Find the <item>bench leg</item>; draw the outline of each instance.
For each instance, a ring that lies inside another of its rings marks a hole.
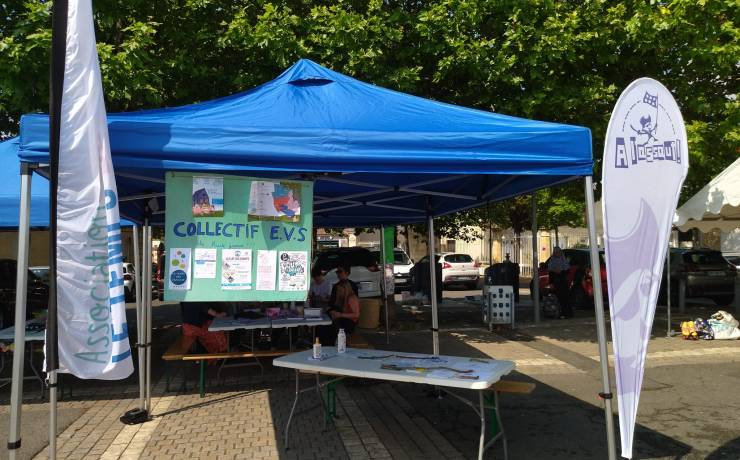
[[[494,390],[485,396],[485,402],[487,407],[490,407],[490,433],[491,439],[495,439],[500,436],[501,437],[504,453],[504,460],[508,459],[508,454],[507,441],[500,416],[500,412],[498,392]]]
[[[200,363],[199,383],[200,395],[201,398],[204,398],[205,394],[205,376],[206,364],[206,360],[201,360]]]
[[[336,416],[336,382],[331,381],[327,385],[327,399],[325,405],[325,425],[333,420]]]

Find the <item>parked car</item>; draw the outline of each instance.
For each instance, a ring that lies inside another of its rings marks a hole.
[[[719,306],[725,306],[731,304],[734,299],[734,285],[737,274],[737,267],[727,260],[720,251],[705,249],[671,249],[671,259],[670,267],[671,275],[671,303],[677,302],[680,283],[683,279],[686,287],[686,298],[699,297],[705,297],[711,299]],[[666,270],[664,270],[660,293],[660,301],[665,301],[666,284],[665,279]]]
[[[740,253],[734,252],[726,252],[724,253],[723,254],[724,258],[737,269],[740,270]]]
[[[443,288],[456,284],[461,284],[466,286],[471,289],[476,289],[480,278],[479,269],[479,264],[475,262],[470,255],[457,253],[443,253],[435,256],[436,262],[441,264],[441,284]],[[427,255],[419,261],[417,265],[421,264],[425,265],[429,263],[429,256]],[[416,272],[416,270],[411,271]]]
[[[50,276],[50,266],[33,266],[28,268],[43,282],[48,285]]]
[[[349,279],[357,283],[359,297],[376,297],[381,296],[381,272],[375,257],[368,249],[360,247],[350,247],[348,248],[334,248],[325,250],[320,252],[314,257],[313,266],[319,266],[326,274],[326,279],[332,284],[336,283],[338,279],[335,270],[340,263],[349,265],[351,271]]]
[[[0,259],[0,329],[14,325],[15,315],[16,286],[17,274],[17,264],[16,260],[8,259]],[[34,318],[34,314],[40,314],[48,308],[49,290],[48,284],[45,283],[29,269],[28,274],[27,289],[26,312],[26,319]]]
[[[414,264],[414,262],[406,253],[402,248],[394,248],[394,260],[393,264],[394,282],[396,291],[408,290],[411,284],[411,276],[410,271]],[[380,252],[377,248],[371,251],[375,257],[375,259],[379,264],[380,258]]]
[[[571,306],[577,308],[581,308],[593,305],[593,284],[591,274],[591,267],[590,250],[586,248],[572,248],[563,250],[563,254],[568,261],[570,266],[568,273],[568,283],[570,294]],[[540,296],[549,289],[549,277],[548,264],[550,260],[549,257],[546,262],[539,264],[538,275]],[[603,249],[599,250],[602,297],[606,303],[608,299],[605,258]],[[533,296],[533,282],[530,282],[530,291]]]

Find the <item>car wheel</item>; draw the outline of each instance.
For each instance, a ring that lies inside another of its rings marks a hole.
[[[732,304],[734,300],[734,295],[724,295],[722,296],[716,296],[712,297],[712,299],[716,304],[718,307],[722,307],[727,306]]]

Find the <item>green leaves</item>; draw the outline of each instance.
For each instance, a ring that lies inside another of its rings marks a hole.
[[[368,82],[433,99],[516,116],[583,125],[592,129],[595,159],[601,157],[606,126],[614,104],[622,90],[634,79],[648,75],[662,81],[674,94],[685,116],[689,137],[691,168],[683,195],[684,200],[737,157],[740,143],[737,64],[740,60],[740,16],[736,0],[673,0],[665,2],[587,0],[581,2],[500,0],[435,0],[427,3],[392,0],[342,0],[336,1],[276,0],[272,2],[205,0],[114,0],[94,3],[97,39],[108,111],[116,111],[179,105],[215,98],[245,90],[272,79],[299,58],[308,58]],[[15,133],[20,114],[48,110],[48,75],[51,16],[50,1],[14,0],[0,4],[0,133]],[[581,185],[540,193],[541,224],[550,226],[580,222]],[[449,220],[450,232],[463,232],[464,225],[479,223],[481,212],[474,211]],[[497,213],[501,226],[518,220],[512,213]]]

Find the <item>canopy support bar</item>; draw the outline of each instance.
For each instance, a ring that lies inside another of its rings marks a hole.
[[[536,198],[537,194],[536,191],[532,193],[532,247],[533,251],[532,256],[532,285],[533,287],[532,292],[534,311],[534,319],[535,323],[540,323],[540,310],[539,277],[538,254],[539,248],[537,218],[537,202]]]
[[[21,417],[23,385],[24,381],[23,374],[25,359],[25,333],[27,285],[29,243],[31,180],[31,170],[29,164],[21,162],[21,184],[19,210],[19,228],[18,241],[16,290],[15,299],[15,335],[14,340],[15,346],[13,354],[12,370],[10,424],[8,438],[9,459],[15,460],[18,450],[21,446]]]
[[[120,197],[118,202],[132,201],[149,198],[154,198],[165,197],[165,192],[156,192],[154,193],[150,193],[134,195]]]
[[[433,353],[435,356],[439,355],[439,338],[438,333],[439,329],[438,320],[438,305],[436,291],[437,293],[436,282],[437,284],[436,276],[435,241],[433,216],[428,216],[428,239],[429,259],[430,293],[430,299],[432,310]]]
[[[602,394],[611,395],[605,326],[605,322],[600,269],[592,269],[593,294],[596,318],[601,372],[602,376]],[[585,184],[586,206],[588,225],[591,267],[601,267],[599,257],[594,208],[594,200],[592,176],[585,176]],[[616,460],[615,434],[611,398],[604,398],[605,421],[607,434],[608,459]]]

